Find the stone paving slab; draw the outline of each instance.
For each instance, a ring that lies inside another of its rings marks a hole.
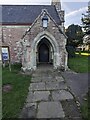
[[[64,81],[63,77],[59,76],[55,76],[55,79],[59,82],[60,82]]]
[[[19,117],[20,118],[35,118],[36,114],[36,106],[37,108],[36,103],[29,103],[27,104],[26,104],[21,113]]]
[[[33,103],[26,103],[25,108],[32,107],[33,106],[36,110],[37,108],[37,103],[35,102]]]
[[[45,101],[49,100],[49,98],[50,92],[48,91],[35,91],[34,94],[34,101]]]
[[[69,99],[73,99],[73,97],[71,93],[65,90],[59,90],[57,91],[52,91],[52,96],[53,100],[60,100],[60,101]]]
[[[46,90],[57,90],[64,89],[68,89],[67,85],[63,82],[59,82],[55,81],[53,82],[49,81],[51,82],[46,82]]]
[[[26,101],[28,103],[32,102],[45,101],[49,100],[49,98],[50,92],[48,91],[37,91],[33,92],[29,93],[29,94]]]
[[[43,82],[39,82],[37,83],[31,83],[29,90],[33,90],[31,91],[36,90],[45,90],[45,83]]]
[[[62,106],[59,102],[40,102],[38,108],[37,118],[64,118],[65,116]]]
[[[46,90],[58,90],[59,88],[59,83],[57,82],[46,82]]]
[[[31,90],[28,94],[26,101],[26,103],[28,103],[33,102],[34,96],[34,92],[31,92]]]
[[[34,82],[32,83],[36,82],[35,83],[40,82],[42,81],[41,77],[32,77],[31,82]]]
[[[56,79],[51,76],[44,76],[40,79],[42,79],[42,82],[50,82],[48,81],[54,82],[55,80]]]
[[[62,81],[63,82],[58,82],[59,84],[59,89],[63,89],[61,90],[65,89],[68,89],[68,87],[66,83]]]
[[[39,74],[35,74],[35,72],[32,76],[33,78],[40,77],[42,76]]]

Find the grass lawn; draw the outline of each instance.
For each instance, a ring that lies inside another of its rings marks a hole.
[[[90,60],[90,56],[78,56],[78,55],[74,58],[69,58],[68,63],[69,68],[74,71],[77,72],[83,73],[86,72],[90,72],[90,63],[89,65]]]
[[[3,91],[2,96],[2,112],[3,118],[16,118],[18,117],[20,113],[22,108],[23,108],[25,100],[27,96],[28,90],[28,88],[30,84],[31,76],[28,75],[28,76],[20,74],[19,72],[20,68],[16,66],[13,66],[12,69],[11,73],[8,69],[9,68],[4,68],[2,71],[2,86],[7,85],[7,84],[11,85],[12,89],[10,91],[6,92]]]
[[[90,114],[90,102],[89,104],[90,98],[90,91],[85,97],[86,100],[85,100],[83,105],[81,107],[82,116],[84,120],[89,120]]]

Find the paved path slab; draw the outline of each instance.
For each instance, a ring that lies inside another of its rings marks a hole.
[[[32,102],[45,101],[49,100],[50,91],[33,91],[35,92],[30,92],[27,98],[26,102],[28,103]]]
[[[34,94],[34,100],[32,101],[47,101],[49,98],[50,92],[48,91],[35,91]]]
[[[37,83],[31,83],[30,88],[28,88],[32,91],[39,90],[45,90],[45,83],[43,82],[39,82]]]
[[[73,99],[73,97],[70,92],[69,92],[65,90],[60,90],[58,91],[54,91],[52,92],[52,96],[53,100],[60,100],[61,101],[66,100],[70,99],[68,100]]]
[[[59,88],[59,83],[55,81],[56,82],[52,82],[50,81],[51,82],[46,82],[46,90],[58,90]]]
[[[50,67],[51,68],[47,67],[46,69],[42,67],[35,71],[35,73],[33,73],[32,78],[30,85],[28,94],[25,105],[20,116],[20,118],[40,118],[44,119],[45,118],[51,120],[54,118],[60,120],[68,120],[72,119],[73,120],[77,118],[78,117],[78,119],[82,120],[80,115],[78,116],[76,114],[74,115],[73,111],[75,110],[79,113],[77,105],[74,98],[75,98],[71,92],[71,91],[69,92],[70,89],[69,88],[66,83],[66,82],[60,73],[60,72],[54,70]],[[71,103],[74,103],[74,104],[70,106],[70,103],[70,102],[67,101],[72,101]],[[68,110],[67,107],[65,105],[69,106],[68,107]],[[72,118],[69,117],[71,116]],[[68,112],[69,111],[71,112]]]
[[[38,109],[37,118],[64,118],[65,116],[62,106],[59,102],[41,102],[40,104],[39,102]]]

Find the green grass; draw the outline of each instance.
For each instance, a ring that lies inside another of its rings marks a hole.
[[[28,90],[28,88],[30,84],[31,76],[28,75],[28,76],[20,74],[19,72],[20,68],[20,66],[18,67],[14,65],[13,67],[12,65],[12,71],[10,72],[8,68],[9,67],[4,68],[2,71],[2,85],[10,84],[12,86],[12,90],[8,92],[3,92],[2,95],[2,112],[3,118],[17,118],[19,115],[23,107],[27,96]]]
[[[79,73],[90,72],[90,63],[89,65],[90,59],[90,55],[89,57],[87,56],[78,56],[77,54],[77,56],[73,58],[69,58],[68,63],[69,68],[74,71]]]
[[[90,106],[89,108],[90,104],[89,106],[90,102],[89,104],[90,96],[88,93],[85,97],[85,99],[86,99],[81,107],[81,111],[83,119],[85,120],[89,120],[90,115],[90,111],[89,113],[90,110]]]

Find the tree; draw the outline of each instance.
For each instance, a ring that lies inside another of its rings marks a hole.
[[[66,30],[66,34],[68,38],[67,41],[67,46],[73,46],[74,48],[78,46],[78,45],[83,43],[83,38],[82,40],[83,36],[83,32],[81,26],[72,24],[72,25],[69,26]]]
[[[69,26],[66,30],[66,34],[68,38],[67,41],[66,48],[68,53],[68,57],[75,57],[75,50],[78,45],[83,43],[83,38],[82,40],[83,36],[83,32],[81,26],[72,24],[72,25]]]
[[[87,9],[86,14],[82,14],[83,16],[81,20],[82,22],[82,26],[84,29],[85,34],[83,38],[83,40],[84,38],[83,43],[89,46],[89,51],[90,49],[90,0],[88,3],[88,11]]]
[[[88,11],[87,9],[86,14],[81,14],[83,15],[82,19],[81,19],[83,27],[82,25],[83,29],[84,27],[85,34],[90,34],[90,0],[88,3]]]

